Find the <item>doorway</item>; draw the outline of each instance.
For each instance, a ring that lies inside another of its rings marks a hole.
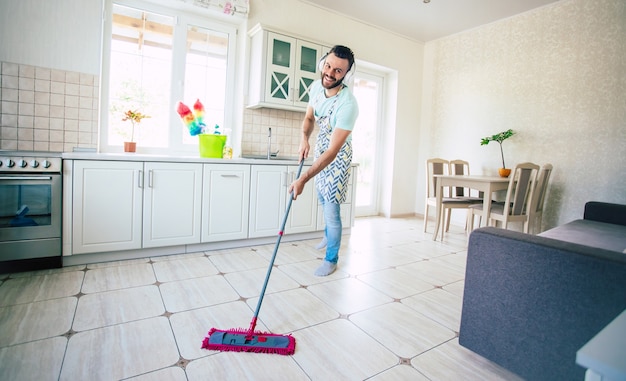
[[[384,83],[384,75],[360,70],[355,73],[352,89],[359,106],[359,116],[356,122],[352,139],[353,145],[353,162],[358,163],[358,169],[355,204],[355,217],[379,215],[380,163],[382,127],[382,107]]]

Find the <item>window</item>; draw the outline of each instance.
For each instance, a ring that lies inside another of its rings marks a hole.
[[[106,152],[120,151],[124,141],[137,141],[139,151],[148,153],[197,152],[198,139],[190,135],[176,111],[176,104],[181,101],[190,107],[199,99],[204,106],[204,120],[208,133],[217,126],[231,125],[233,104],[234,60],[236,28],[211,20],[209,16],[201,17],[147,3],[129,0],[109,0],[110,17],[106,17],[104,33],[103,66],[101,106],[101,151]],[[134,126],[128,121],[123,121],[124,113],[129,110],[137,111],[150,116]]]

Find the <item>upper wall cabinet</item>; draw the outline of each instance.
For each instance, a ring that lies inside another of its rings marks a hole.
[[[274,32],[258,25],[250,31],[250,57],[248,103],[248,107],[253,108],[265,107],[297,111],[305,111],[309,100],[309,93],[312,83],[319,78],[318,63],[324,53],[329,50],[322,45]]]

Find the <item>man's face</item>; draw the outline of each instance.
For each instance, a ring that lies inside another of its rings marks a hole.
[[[326,57],[324,65],[322,69],[321,74],[322,86],[326,89],[331,89],[341,85],[344,78],[347,73],[349,67],[349,63],[348,59],[342,59],[331,53]]]

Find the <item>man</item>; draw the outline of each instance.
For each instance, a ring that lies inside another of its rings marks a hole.
[[[318,276],[328,276],[336,270],[342,232],[340,213],[340,204],[345,200],[352,157],[351,133],[358,115],[358,105],[354,96],[343,81],[348,74],[353,70],[354,56],[351,49],[338,45],[333,47],[321,61],[321,78],[312,84],[309,102],[302,126],[303,135],[299,150],[300,160],[307,159],[310,149],[309,140],[316,122],[320,128],[315,147],[315,160],[309,169],[290,185],[289,192],[293,192],[294,199],[301,194],[306,183],[314,176],[318,197],[323,207],[325,224],[324,237],[317,248],[326,248],[325,258],[322,264],[314,273]]]

